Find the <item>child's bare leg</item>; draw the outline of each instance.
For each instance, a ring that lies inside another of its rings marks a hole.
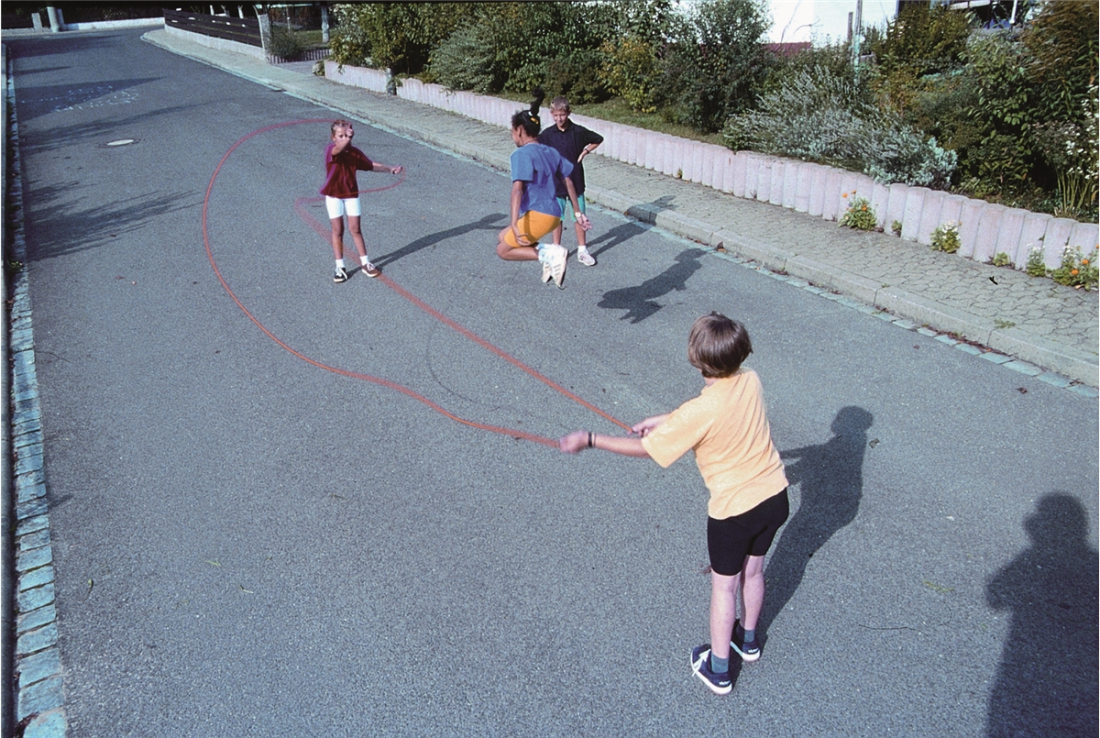
[[[348,216],[349,230],[356,249],[359,255],[361,261],[367,258],[367,253],[365,243],[361,231],[361,220],[360,216]]]
[[[584,228],[579,223],[575,223],[574,226],[575,231],[578,242],[578,246],[581,248],[586,248],[586,232]]]
[[[730,641],[733,627],[736,617],[736,595],[740,580],[740,574],[732,576],[725,576],[712,572],[712,596],[710,616],[711,647],[713,656],[719,659],[728,659],[730,654]]]
[[[764,562],[764,556],[747,556],[741,575],[742,600],[744,609],[741,625],[745,630],[755,631],[763,605],[765,590],[765,582],[763,574]]]
[[[343,244],[342,240],[343,234],[343,217],[330,219],[331,227],[331,243],[333,247],[334,257],[337,261],[343,258]]]
[[[521,246],[516,248],[511,247],[505,240],[506,234],[512,230],[509,225],[499,233],[498,242],[496,249],[497,255],[504,260],[522,261],[531,260],[537,260],[538,256],[538,252],[536,248],[532,246]]]
[[[560,221],[559,223],[552,233],[552,242],[555,244],[561,244],[561,240],[563,235],[563,225]]]

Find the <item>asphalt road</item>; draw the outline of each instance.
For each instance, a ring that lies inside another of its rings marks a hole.
[[[934,736],[1095,734],[1097,709],[1097,404],[1093,401],[983,362],[926,337],[787,285],[654,229],[596,210],[591,242],[599,267],[570,267],[564,292],[538,283],[536,265],[504,263],[492,251],[509,206],[506,175],[360,122],[355,143],[373,158],[408,168],[404,180],[362,173],[363,200],[366,243],[387,279],[492,346],[624,423],[671,409],[702,387],[685,358],[687,331],[696,316],[716,309],[744,321],[751,333],[777,444],[788,461],[794,511],[769,560],[764,657],[737,672],[734,696],[717,699],[689,673],[688,652],[706,639],[705,490],[688,458],[664,471],[651,462],[590,453],[570,458],[538,443],[465,425],[375,379],[398,384],[466,420],[550,438],[580,427],[614,433],[616,426],[418,306],[382,280],[331,281],[331,250],[310,224],[326,218],[316,196],[328,128],[332,112],[144,44],[138,31],[11,39],[27,210],[26,219],[67,712],[72,736],[618,735]]]

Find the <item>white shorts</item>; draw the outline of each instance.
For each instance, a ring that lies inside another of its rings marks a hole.
[[[340,218],[345,214],[352,217],[361,217],[361,211],[360,202],[358,197],[342,199],[326,196],[325,201],[326,207],[330,220]]]

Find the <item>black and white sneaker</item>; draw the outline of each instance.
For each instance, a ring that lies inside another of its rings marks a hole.
[[[334,283],[342,283],[347,281],[349,277],[347,272],[344,268],[340,267],[336,267],[333,278]]]
[[[728,672],[717,674],[710,670],[710,644],[704,644],[695,648],[692,652],[691,659],[692,671],[714,694],[723,695],[729,694],[732,690],[732,683]]]
[[[739,620],[736,619],[731,637],[731,646],[741,657],[744,662],[753,662],[759,659],[761,654],[759,645],[755,637],[752,641],[744,642],[744,630],[740,625]]]

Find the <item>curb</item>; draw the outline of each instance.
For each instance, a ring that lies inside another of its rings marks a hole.
[[[54,576],[44,466],[44,438],[36,372],[25,236],[21,218],[12,224],[12,258],[23,264],[12,276],[9,336],[9,354],[11,362],[10,427],[13,457],[12,484],[15,529],[13,538],[15,554],[15,622],[14,675],[16,682],[14,719],[23,727],[23,738],[52,738],[68,735],[54,588]],[[12,174],[7,211],[24,213],[14,89],[9,60],[5,54],[5,104],[11,124],[6,134],[11,142],[10,170]]]

